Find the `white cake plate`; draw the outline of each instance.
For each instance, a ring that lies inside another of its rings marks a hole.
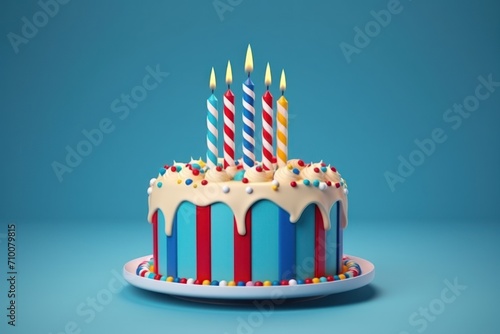
[[[369,284],[373,280],[375,273],[375,268],[372,263],[364,259],[355,256],[345,255],[360,265],[362,272],[359,276],[342,280],[312,284],[304,284],[292,286],[287,285],[281,286],[219,286],[203,285],[185,284],[155,280],[150,278],[141,277],[136,274],[136,270],[141,262],[150,260],[153,255],[149,255],[129,261],[123,266],[123,273],[124,277],[130,284],[142,289],[178,296],[201,298],[220,299],[274,299],[299,298],[321,296],[353,290]]]

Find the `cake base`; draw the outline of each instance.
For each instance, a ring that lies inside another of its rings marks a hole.
[[[369,284],[373,280],[375,273],[375,268],[372,263],[364,259],[350,255],[346,255],[351,259],[358,263],[362,270],[362,274],[358,276],[343,280],[334,281],[317,284],[285,285],[264,287],[250,286],[220,286],[204,285],[184,284],[155,280],[149,278],[138,276],[136,273],[137,268],[141,262],[149,260],[153,255],[148,255],[130,261],[125,264],[123,268],[123,275],[127,282],[136,287],[151,291],[179,296],[200,298],[223,299],[268,299],[280,301],[290,298],[297,298],[321,296],[353,290]]]

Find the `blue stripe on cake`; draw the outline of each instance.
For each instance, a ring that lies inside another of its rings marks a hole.
[[[325,269],[327,275],[334,275],[338,274],[338,241],[337,237],[338,233],[338,212],[337,214],[338,201],[331,209],[329,213],[331,228],[326,231],[326,254]]]
[[[289,221],[290,216],[288,212],[281,208],[278,208],[279,239],[279,280],[288,280],[295,277],[295,271],[296,255],[295,251],[296,245],[296,224]]]
[[[177,228],[178,264],[178,277],[191,278],[196,279],[196,207],[194,204],[187,202],[182,202],[178,208],[176,215],[177,215]]]
[[[225,204],[221,203],[216,203],[211,205],[211,248],[212,256],[211,260],[212,268],[212,279],[219,280],[233,280],[234,274],[234,238],[233,223],[234,219],[232,210]]]
[[[163,214],[161,210],[158,210],[157,217],[157,224],[158,246],[158,262],[157,260],[158,265],[157,272],[162,275],[166,272],[167,266],[167,246],[165,228],[165,219]]]
[[[177,253],[178,249],[177,238],[177,218],[174,214],[172,225],[172,231],[171,236],[167,236],[167,246],[166,244],[167,252],[167,276],[178,277],[177,272]]]
[[[315,244],[315,204],[311,204],[304,210],[300,218],[296,223],[296,268],[297,278],[302,279],[314,277],[314,266]]]
[[[279,265],[278,260],[279,256],[278,243],[277,243],[279,231],[278,216],[278,207],[272,202],[264,200],[256,203],[251,207],[252,213],[252,280],[256,281],[275,280],[279,278]]]

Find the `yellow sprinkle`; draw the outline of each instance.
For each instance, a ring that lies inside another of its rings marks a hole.
[[[173,282],[174,278],[172,276],[168,276],[166,280],[168,282]]]
[[[182,180],[178,179],[177,182],[179,184],[183,183],[182,182]]]
[[[202,285],[210,285],[210,280],[204,280],[202,283]]]
[[[272,188],[274,191],[278,190],[278,186],[274,185],[273,184]]]
[[[263,284],[263,286],[271,286],[272,285],[271,281],[264,281]]]
[[[155,267],[153,266],[155,265],[150,265],[149,270],[150,272],[154,272]]]
[[[290,171],[291,170],[293,169],[293,166],[290,164],[288,164],[287,167]]]
[[[197,188],[197,184],[193,184],[193,187],[196,188]]]
[[[347,277],[343,274],[339,274],[341,275],[338,275],[341,280],[347,279],[345,278]]]
[[[348,267],[345,265],[343,265],[343,271],[341,272],[345,272],[348,271]]]
[[[312,281],[314,283],[320,283],[320,279],[318,278],[313,278]]]
[[[229,281],[227,285],[228,286],[236,286],[236,285],[235,281]]]

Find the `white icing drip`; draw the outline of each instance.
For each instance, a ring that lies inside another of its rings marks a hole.
[[[323,219],[325,230],[330,229],[330,211],[335,202],[340,201],[340,224],[344,229],[347,225],[347,198],[343,188],[328,187],[323,191],[315,187],[301,185],[294,188],[287,186],[282,186],[279,191],[273,190],[270,182],[260,182],[252,184],[253,193],[249,194],[245,191],[248,185],[239,181],[224,182],[224,186],[230,187],[230,194],[224,193],[222,184],[209,183],[205,186],[200,186],[196,188],[182,184],[175,187],[164,186],[160,188],[154,187],[149,197],[149,206],[148,221],[152,223],[152,215],[158,210],[162,210],[166,220],[165,233],[171,236],[173,219],[178,207],[184,200],[199,206],[206,206],[218,202],[225,203],[232,210],[236,220],[238,233],[243,236],[246,232],[245,225],[245,215],[249,208],[256,202],[260,200],[270,200],[289,213],[291,222],[297,222],[305,208],[310,204],[315,203],[319,208]]]
[[[269,170],[264,170],[262,166],[258,165],[260,166],[254,166],[251,168],[245,171],[244,177],[248,179],[249,182],[264,182],[271,181],[273,178],[273,171]]]

